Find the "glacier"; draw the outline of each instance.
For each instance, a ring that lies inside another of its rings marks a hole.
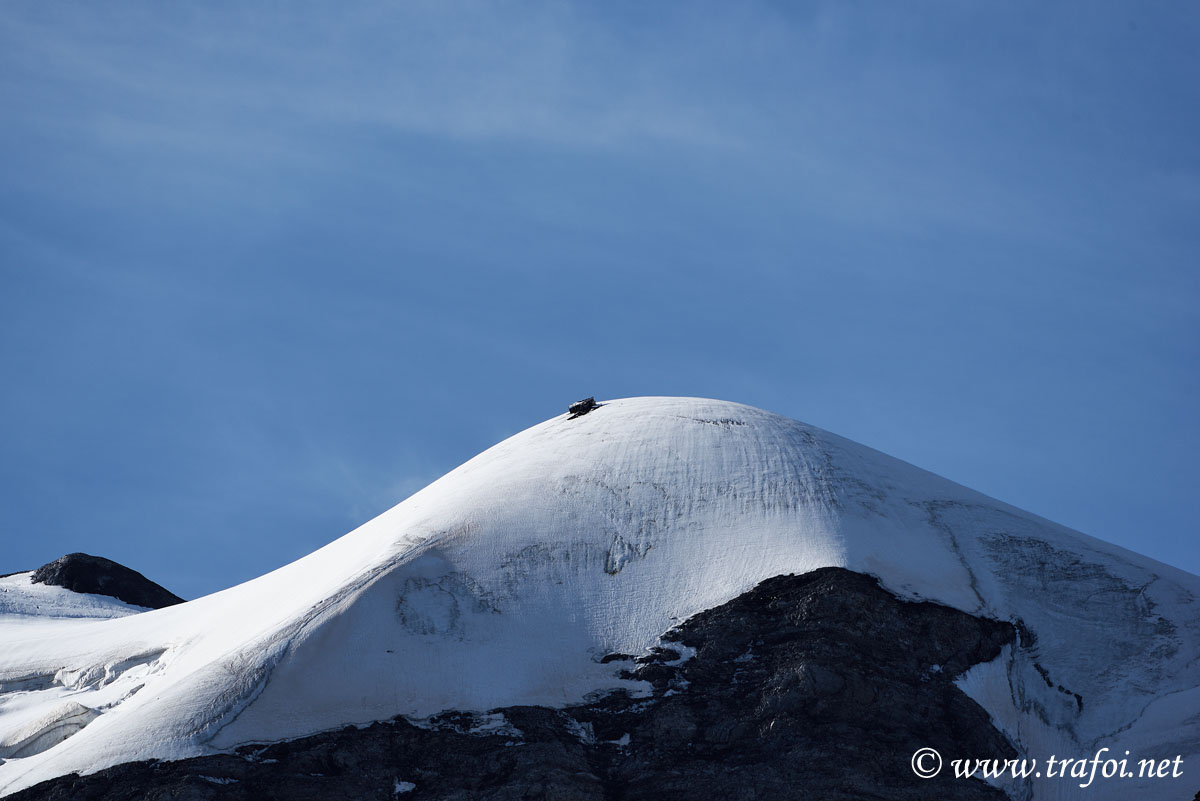
[[[448,709],[480,711],[515,705],[566,706],[604,689],[643,691],[603,655],[647,653],[677,623],[733,599],[770,577],[836,566],[868,574],[902,599],[929,600],[1016,625],[1021,641],[960,678],[960,687],[981,705],[1022,755],[1090,757],[1101,746],[1143,757],[1200,759],[1200,577],[1066,528],[831,433],[748,406],[706,399],[652,397],[605,401],[583,417],[558,416],[501,442],[371,521],[292,564],[235,587],[170,608],[49,617],[0,606],[0,749],[0,795],[70,772],[89,773],[121,762],[205,755],[403,715],[416,721]],[[1129,779],[1081,787],[1068,779],[1004,786],[1014,796],[1042,799],[1159,797],[1169,779]]]

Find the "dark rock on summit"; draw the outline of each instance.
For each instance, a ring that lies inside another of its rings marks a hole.
[[[612,658],[629,664],[629,675],[653,686],[650,697],[633,698],[621,690],[569,708],[509,707],[482,714],[450,711],[415,724],[402,718],[273,744],[246,745],[231,753],[167,762],[127,763],[85,776],[64,776],[11,795],[12,801],[115,801],[134,798],[330,801],[379,799],[633,801],[821,799],[825,801],[1000,801],[1006,795],[980,780],[942,775],[926,781],[914,776],[909,762],[917,748],[936,747],[946,761],[966,757],[1015,758],[1015,751],[979,706],[954,685],[953,679],[974,664],[995,658],[1015,637],[1014,627],[936,604],[903,601],[882,589],[874,578],[837,568],[825,568],[805,575],[774,577],[736,599],[697,615],[665,635],[663,646],[636,660]]]
[[[574,419],[587,413],[599,407],[593,396],[588,398],[569,404],[568,411],[570,415],[569,419]]]
[[[105,595],[114,597],[126,603],[156,609],[184,602],[180,598],[136,571],[108,559],[80,553],[71,553],[37,569],[31,578],[32,582],[64,587],[75,592]]]

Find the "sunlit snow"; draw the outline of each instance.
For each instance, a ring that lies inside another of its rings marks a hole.
[[[770,576],[835,565],[873,574],[901,597],[928,599],[1021,624],[1035,641],[971,672],[960,681],[1021,748],[1042,759],[1051,753],[1089,755],[1098,742],[1157,757],[1200,758],[1200,660],[1200,578],[1043,520],[846,439],[748,406],[700,399],[641,398],[610,401],[577,420],[562,415],[503,441],[372,521],[293,564],[239,586],[177,606],[105,620],[0,613],[0,747],[10,751],[0,770],[0,793],[73,771],[88,772],[128,760],[184,757],[402,715],[420,719],[445,709],[486,710],[513,704],[566,705],[598,690],[622,686],[619,663],[599,663],[609,652],[644,654],[674,623],[741,594]],[[1136,781],[1089,787],[1087,798],[1133,797]],[[1085,794],[1063,782],[1061,799]]]

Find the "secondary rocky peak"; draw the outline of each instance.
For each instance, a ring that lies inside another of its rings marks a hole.
[[[182,603],[182,599],[138,572],[106,558],[80,553],[71,553],[44,565],[37,569],[30,578],[32,582],[62,587],[80,593],[96,594],[114,597],[126,603],[155,609]]]

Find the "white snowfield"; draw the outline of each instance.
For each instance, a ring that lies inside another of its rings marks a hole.
[[[33,570],[0,577],[0,633],[7,626],[17,625],[45,618],[92,618],[107,619],[145,612],[147,608],[126,603],[110,596],[72,592],[62,587],[32,582]]]
[[[641,653],[676,622],[731,599],[769,577],[834,565],[873,574],[901,597],[937,600],[972,613],[1020,622],[1037,640],[973,670],[959,681],[1028,757],[1090,757],[1100,746],[1136,758],[1183,756],[1185,779],[1097,779],[1085,790],[1072,778],[1033,781],[1035,799],[1167,798],[1200,787],[1200,577],[1061,527],[843,438],[754,408],[698,398],[640,398],[610,401],[581,418],[556,417],[496,445],[377,518],[295,563],[237,587],[177,606],[109,620],[55,619],[0,627],[0,794],[69,772],[90,772],[127,760],[182,758],[402,715],[420,718],[445,709],[484,710],[514,704],[564,705],[622,683],[599,658],[609,652]],[[898,755],[896,771],[908,771],[908,755]]]

